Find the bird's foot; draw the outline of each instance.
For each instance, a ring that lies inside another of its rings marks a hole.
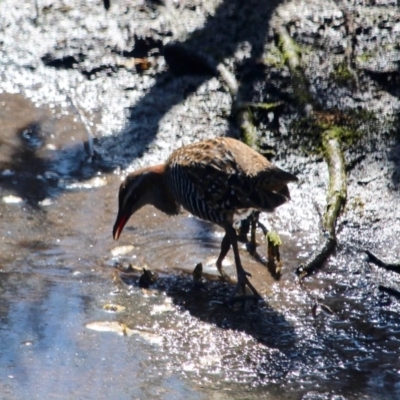
[[[250,282],[247,277],[251,277],[251,274],[247,272],[242,268],[243,269],[239,270],[237,275],[238,281],[229,301],[230,302],[234,301],[234,300],[236,296],[239,292],[245,293],[246,286],[250,289],[253,294],[254,297],[258,299],[262,299],[261,295],[258,292]]]
[[[220,279],[225,282],[231,283],[235,283],[235,282],[222,268],[218,268],[220,275]]]
[[[244,270],[243,271],[246,277],[252,277],[251,273],[248,272]],[[247,278],[246,279],[247,281]]]

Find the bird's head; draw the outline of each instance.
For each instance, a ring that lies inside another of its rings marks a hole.
[[[118,240],[124,227],[131,216],[133,214],[143,206],[150,203],[151,176],[151,172],[147,170],[141,170],[128,175],[124,182],[120,185],[119,194],[119,205],[118,214],[113,229],[113,236],[114,240]]]

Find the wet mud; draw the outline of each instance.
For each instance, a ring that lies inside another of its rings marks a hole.
[[[274,121],[270,114],[259,127],[275,155],[274,162],[298,175],[301,182],[290,187],[292,200],[270,215],[262,215],[262,222],[281,236],[282,273],[279,281],[241,245],[240,252],[244,266],[252,275],[251,281],[266,301],[262,304],[225,302],[234,286],[219,279],[215,264],[223,234],[221,229],[183,213],[173,219],[148,206],[133,215],[118,242],[113,242],[111,232],[117,210],[117,191],[122,178],[132,169],[164,160],[175,147],[208,137],[239,133],[230,115],[233,100],[214,70],[222,58],[243,81],[240,97],[286,96],[284,77],[272,69],[269,73],[276,77],[276,87],[269,83],[256,61],[265,53],[264,43],[273,41],[268,32],[277,17],[283,18],[285,9],[274,3],[257,11],[249,1],[243,12],[255,21],[251,29],[237,15],[242,2],[190,2],[186,3],[112,2],[108,14],[102,2],[64,4],[42,3],[15,7],[5,16],[1,27],[0,100],[0,322],[0,391],[6,399],[62,398],[175,399],[392,399],[400,397],[400,362],[398,356],[400,337],[399,299],[388,289],[400,289],[400,276],[369,263],[363,250],[368,249],[389,261],[399,259],[399,145],[396,136],[382,133],[366,138],[360,147],[345,150],[348,163],[348,203],[337,224],[338,247],[322,269],[300,284],[294,271],[323,240],[320,215],[326,201],[327,167],[319,157],[290,144],[291,108]],[[393,89],[363,97],[363,106],[390,108],[397,109],[398,93]],[[138,287],[143,268],[158,274],[149,288]],[[185,44],[164,57],[163,52],[171,37]],[[231,251],[223,267],[229,276],[236,277]],[[203,266],[203,278],[194,282],[192,271],[200,261]],[[258,230],[259,255],[267,255],[265,239]],[[188,71],[179,67],[183,58],[192,58]],[[206,42],[210,59],[197,50]],[[328,90],[322,95],[330,103],[335,94]],[[325,22],[335,27],[341,16]],[[127,67],[130,58],[143,59]],[[220,36],[212,36],[221,24]],[[53,24],[57,29],[45,35]],[[1,2],[0,11],[9,3]]]

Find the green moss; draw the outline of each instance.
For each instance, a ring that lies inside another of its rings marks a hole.
[[[348,202],[346,207],[350,210],[354,212],[356,212],[361,215],[363,215],[365,208],[365,204],[361,197],[359,196],[355,196],[352,200]]]
[[[347,127],[343,126],[336,126],[334,125],[330,127],[325,131],[324,132],[324,140],[335,139],[339,141],[341,143],[347,145],[351,145],[354,143],[356,143],[359,138],[360,134],[357,130],[353,130]]]
[[[268,51],[263,59],[264,64],[267,66],[278,68],[280,69],[284,67],[285,63],[285,61],[282,55],[282,54],[277,47],[273,46],[272,46],[270,50]]]
[[[352,72],[349,68],[348,64],[344,61],[335,66],[334,68],[334,72],[330,74],[330,78],[335,81],[338,85],[343,86],[354,86],[356,83],[355,73]]]
[[[275,109],[283,104],[282,100],[278,102],[266,103],[246,103],[246,106],[249,107],[259,110],[269,111],[273,109]]]
[[[301,67],[301,59],[302,49],[290,35],[285,27],[281,27],[279,30],[278,43],[278,47],[281,53],[282,58],[285,64],[289,68],[291,76],[291,85],[293,89],[293,97],[301,106],[309,103],[314,103],[314,100],[308,89],[309,85],[307,80]]]
[[[347,192],[345,163],[340,139],[339,132],[333,127],[324,133],[323,142],[323,147],[324,157],[328,165],[329,177],[329,181],[327,195],[327,203],[323,219],[325,229],[331,238],[335,240],[335,227],[337,218],[347,198]]]
[[[344,112],[337,110],[327,111],[329,112],[314,113],[309,116],[294,121],[291,126],[291,129],[295,140],[306,154],[323,154],[323,139],[336,138],[344,150],[359,144],[363,139],[368,140],[371,134],[378,130],[380,123],[374,113],[364,110],[348,110]]]
[[[372,53],[364,53],[360,55],[359,54],[356,58],[356,61],[362,64],[366,63],[372,59],[373,55]]]
[[[256,150],[258,149],[258,139],[257,130],[254,124],[253,120],[253,116],[249,107],[243,107],[238,113],[238,124],[240,128],[242,139],[242,141],[250,147]]]
[[[282,32],[279,36],[278,42],[278,46],[281,51],[282,57],[285,64],[290,66],[290,68],[294,68],[298,67],[300,63],[299,60],[301,53],[301,49],[299,45],[290,37],[290,35]]]
[[[271,231],[270,230],[267,234],[267,239],[269,244],[270,243],[274,246],[279,246],[283,243],[282,242],[277,232]]]

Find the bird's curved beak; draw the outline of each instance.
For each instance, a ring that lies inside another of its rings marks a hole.
[[[113,238],[114,240],[118,240],[122,231],[130,216],[129,214],[121,212],[119,212],[117,216],[117,218],[113,228]]]

